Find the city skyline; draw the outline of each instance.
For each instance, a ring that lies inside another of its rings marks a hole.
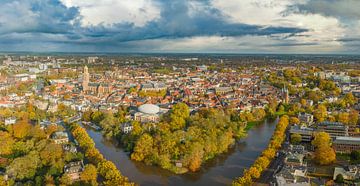
[[[254,0],[239,1],[235,0],[224,1],[216,0],[177,0],[173,1],[159,0],[142,0],[134,2],[127,0],[123,1],[105,0],[101,1],[89,0],[55,0],[51,1],[43,0],[31,0],[19,1],[4,0],[0,8],[1,13],[0,22],[0,51],[15,52],[19,51],[42,52],[99,52],[120,53],[153,52],[168,53],[279,53],[320,54],[356,54],[360,48],[360,14],[357,10],[360,5],[360,1],[350,0],[339,1],[329,0],[324,1],[316,0],[285,0],[281,1],[269,0],[264,1]]]

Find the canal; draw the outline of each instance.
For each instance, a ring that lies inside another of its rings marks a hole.
[[[99,151],[103,154],[105,158],[115,163],[123,175],[127,176],[130,180],[144,186],[167,185],[192,185],[201,186],[224,185],[230,185],[233,179],[241,175],[244,168],[247,168],[251,166],[255,160],[267,146],[276,126],[277,119],[274,121],[266,121],[250,129],[247,137],[238,141],[235,146],[226,153],[219,156],[205,163],[199,171],[194,173],[187,173],[183,175],[177,175],[158,167],[146,165],[143,163],[130,160],[129,154],[112,142],[103,138],[101,132],[95,131],[89,128],[86,129],[89,134],[93,139]]]

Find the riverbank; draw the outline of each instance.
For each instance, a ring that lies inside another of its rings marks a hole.
[[[286,137],[285,133],[287,128],[289,124],[289,118],[286,114],[280,118],[280,119],[276,126],[276,129],[272,136],[268,146],[256,160],[254,163],[248,170],[244,171],[242,176],[234,180],[232,184],[236,186],[251,185],[252,185],[254,181],[260,178],[264,171],[266,171],[272,161],[274,160],[276,152],[280,149]]]

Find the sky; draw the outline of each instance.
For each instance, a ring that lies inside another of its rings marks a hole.
[[[146,52],[203,53],[299,53],[356,54],[360,53],[360,0],[354,0],[0,0],[0,51],[62,52],[109,52],[113,53]]]

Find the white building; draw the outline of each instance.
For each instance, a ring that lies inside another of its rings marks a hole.
[[[167,109],[159,109],[161,108],[156,105],[150,104],[143,104],[145,105],[141,105],[138,109],[138,113],[137,111],[134,115],[134,120],[138,121],[142,123],[152,122],[156,123],[159,122],[160,118],[160,116],[168,111]]]
[[[15,124],[16,122],[16,118],[14,117],[8,117],[10,118],[6,118],[5,121],[5,126]]]

